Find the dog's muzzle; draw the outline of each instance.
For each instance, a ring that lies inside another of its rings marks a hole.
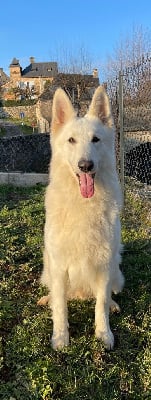
[[[95,175],[94,168],[94,164],[92,160],[90,160],[81,159],[78,163],[79,170],[82,171],[78,174],[77,174],[79,181],[80,188],[81,194],[84,198],[89,198],[93,196],[94,194],[94,179]]]

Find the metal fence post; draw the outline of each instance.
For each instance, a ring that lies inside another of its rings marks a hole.
[[[120,179],[123,196],[124,199],[124,132],[123,115],[123,74],[121,70],[119,73],[119,115],[120,133]]]

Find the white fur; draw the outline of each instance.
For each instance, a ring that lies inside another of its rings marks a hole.
[[[114,338],[109,326],[109,307],[119,310],[118,306],[111,298],[112,291],[116,293],[122,289],[124,278],[119,268],[121,247],[120,242],[120,229],[119,212],[121,208],[121,194],[116,171],[114,145],[114,127],[108,98],[104,90],[101,86],[96,89],[87,115],[82,118],[77,118],[71,103],[62,88],[57,90],[54,97],[52,111],[51,139],[52,157],[50,168],[50,182],[47,188],[45,200],[46,215],[45,232],[44,268],[42,273],[41,282],[49,288],[49,297],[42,299],[41,305],[45,303],[50,299],[50,305],[52,309],[53,327],[52,345],[55,350],[69,344],[67,298],[92,296],[96,298],[95,315],[95,333],[97,338],[102,340],[107,348],[113,348]],[[91,198],[84,198],[80,192],[78,177],[79,171],[78,163],[81,158],[93,161],[94,165],[93,169],[96,174],[94,183],[95,191]],[[95,135],[100,140],[95,143],[91,142]],[[69,141],[70,137],[74,138],[74,144]]]

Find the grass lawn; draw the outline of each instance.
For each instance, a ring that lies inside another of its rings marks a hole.
[[[149,215],[150,204],[128,192],[122,220],[123,241],[125,245],[122,266],[126,281],[124,291],[116,297],[121,309],[121,314],[111,315],[110,320],[112,329],[115,336],[115,349],[110,352],[106,352],[102,344],[94,338],[94,301],[79,302],[75,301],[69,303],[69,317],[71,338],[69,347],[57,352],[53,351],[50,344],[52,329],[51,315],[48,307],[38,307],[36,303],[40,296],[45,293],[38,283],[42,266],[42,258],[44,215],[44,188],[40,186],[32,188],[13,188],[5,186],[0,186],[0,237],[1,290],[2,299],[1,308],[2,323],[1,356],[1,375],[0,398],[4,400],[47,400],[54,399],[77,400],[81,399],[100,400],[151,399],[151,378],[150,327],[149,308],[151,300],[150,288],[151,276],[151,246],[149,239],[151,225]]]
[[[4,127],[0,126],[0,138],[4,136],[5,136],[6,132],[6,129]]]
[[[2,137],[6,136],[7,130],[7,129],[5,126],[5,122],[7,122],[13,125],[14,126],[16,125],[20,130],[23,134],[28,134],[37,133],[38,131],[37,125],[35,120],[33,120],[33,125],[32,123],[29,119],[25,117],[22,121],[20,118],[6,118],[1,121],[3,121],[3,125],[0,126],[0,137]]]

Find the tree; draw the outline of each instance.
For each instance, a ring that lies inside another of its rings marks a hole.
[[[61,46],[55,48],[55,52],[51,51],[51,58],[56,60],[58,63],[59,67],[59,71],[60,73],[81,74],[91,74],[92,72],[92,58],[89,53],[86,49],[84,45],[82,45],[76,49],[75,48],[68,48],[63,45],[59,45]]]
[[[147,28],[146,29],[141,25],[139,26],[134,26],[131,31],[129,35],[125,36],[122,40],[117,43],[114,49],[113,54],[108,56],[106,63],[102,67],[103,75],[103,79],[106,80],[112,79],[118,76],[119,72],[126,68],[131,67],[137,64],[141,61],[142,57],[151,54],[151,30]]]
[[[51,119],[51,109],[52,101],[55,90],[59,87],[65,90],[72,103],[74,107],[77,111],[77,114],[80,114],[81,108],[81,102],[86,101],[86,103],[89,103],[92,97],[94,90],[99,84],[99,78],[95,78],[89,75],[74,74],[64,73],[59,73],[53,80],[53,82],[46,82],[44,89],[44,91],[39,98],[39,106],[42,117],[46,119],[50,125]]]
[[[33,87],[29,87],[31,86],[27,85],[23,87],[18,86],[14,87],[12,87],[9,89],[9,93],[15,97],[15,100],[31,100],[36,96],[37,98],[38,93],[36,89]]]
[[[82,46],[76,50],[68,49],[61,45],[60,48],[55,50],[55,55],[51,53],[51,58],[57,60],[59,67],[59,72],[52,82],[48,81],[45,84],[44,91],[39,98],[38,104],[39,116],[41,113],[41,117],[47,120],[50,126],[51,120],[51,116],[52,100],[55,90],[59,87],[65,90],[68,95],[78,114],[80,114],[81,108],[81,101],[86,100],[86,103],[89,103],[92,97],[94,90],[99,84],[99,78],[92,78],[92,68],[91,59],[86,49]],[[91,74],[92,80],[90,77]]]

